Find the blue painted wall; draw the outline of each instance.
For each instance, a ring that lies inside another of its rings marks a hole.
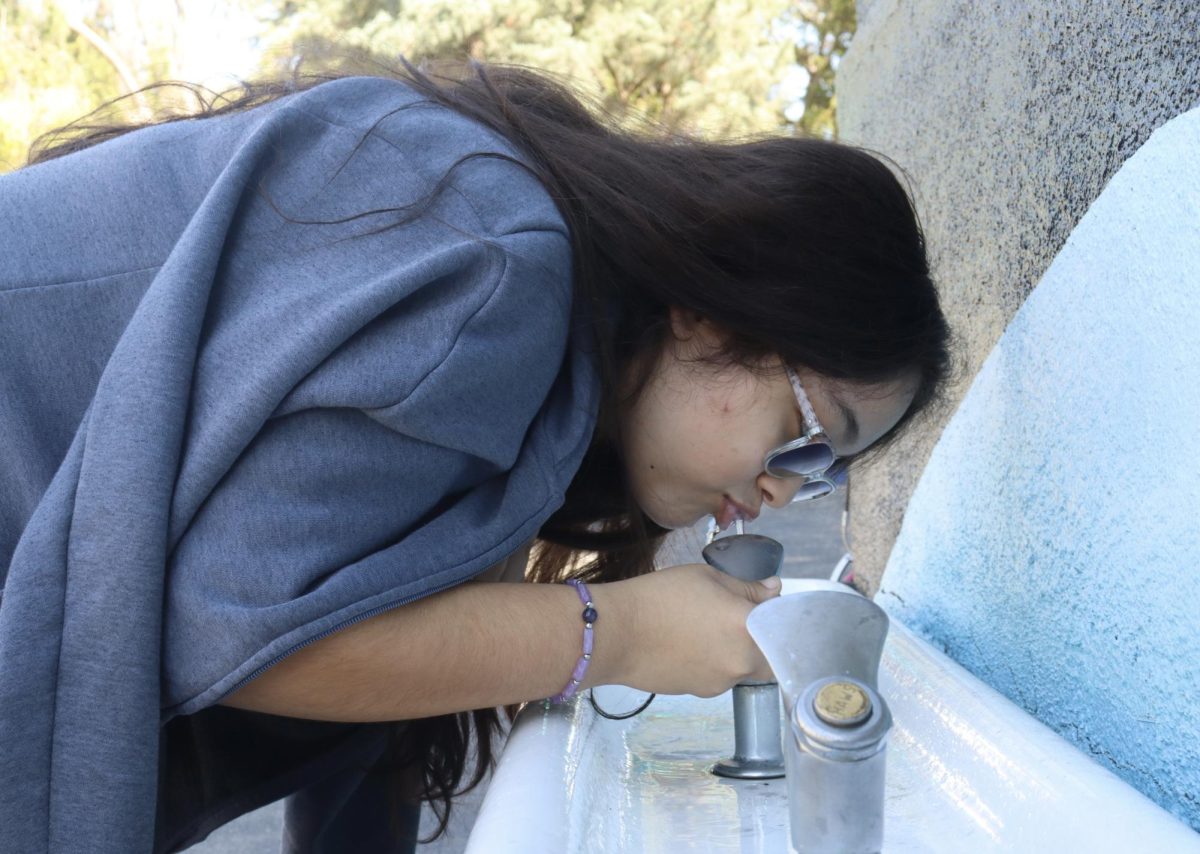
[[[986,361],[934,451],[908,507],[877,598],[890,613],[947,650],[959,662],[1176,815],[1200,831],[1200,109],[1166,123],[1126,162],[1090,208]]]

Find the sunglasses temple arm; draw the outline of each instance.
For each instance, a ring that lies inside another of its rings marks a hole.
[[[798,377],[789,366],[786,371],[805,422],[804,427],[807,434],[820,430],[819,423],[807,395],[801,385]]]

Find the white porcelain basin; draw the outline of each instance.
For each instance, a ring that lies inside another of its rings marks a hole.
[[[886,852],[1086,851],[1091,852],[1200,852],[1200,836],[900,625],[893,621],[882,661],[879,687],[896,721],[889,741],[884,846]],[[782,852],[790,850],[785,781],[737,781],[711,775],[711,764],[733,752],[732,698],[726,695],[712,699],[659,696],[643,715],[621,722],[598,718],[584,698],[547,711],[532,705],[517,719],[466,847],[469,854],[681,852]],[[612,710],[635,707],[645,695],[612,685],[597,692],[597,699]],[[805,584],[785,579],[784,595]]]

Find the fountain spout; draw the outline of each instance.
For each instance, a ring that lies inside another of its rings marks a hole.
[[[892,721],[890,711],[878,691],[878,672],[889,621],[882,609],[849,587],[830,581],[808,580],[804,591],[765,602],[751,612],[746,625],[778,678],[786,712],[785,761],[788,784],[790,830],[793,849],[806,854],[871,854],[882,849],[886,744]]]

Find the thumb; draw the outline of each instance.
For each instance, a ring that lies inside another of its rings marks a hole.
[[[751,582],[747,584],[749,598],[756,603],[760,603],[766,601],[779,595],[782,584],[781,579],[777,576],[771,576],[756,582]]]

